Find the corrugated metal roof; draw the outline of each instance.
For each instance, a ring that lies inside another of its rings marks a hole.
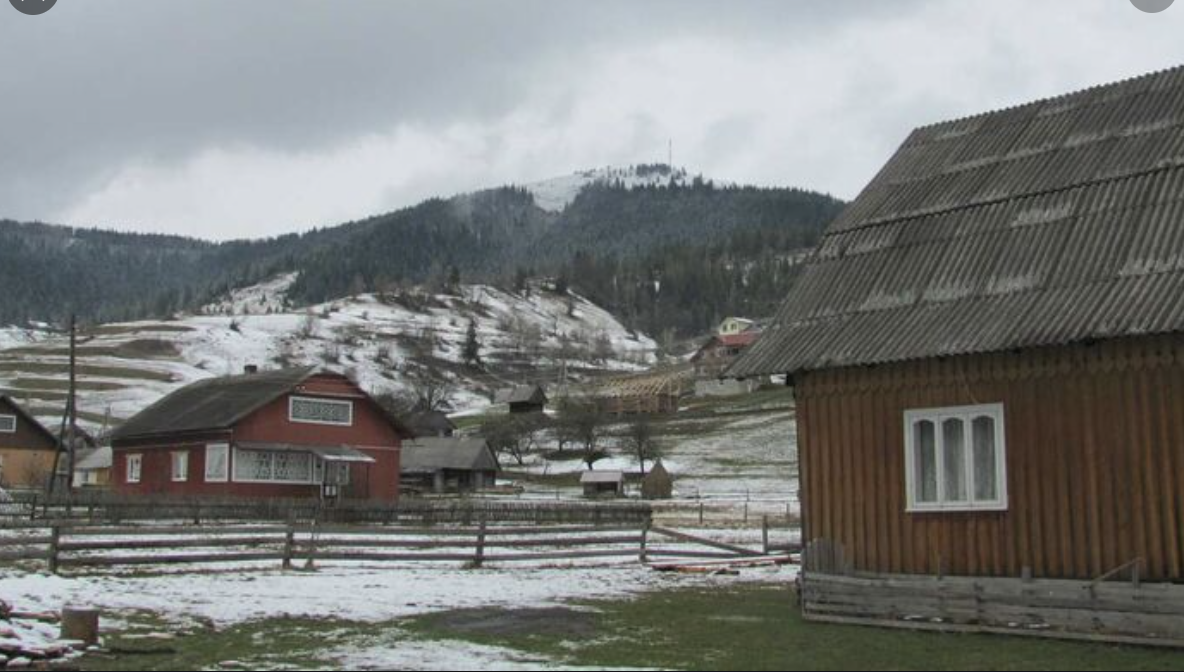
[[[870,364],[1184,330],[1184,72],[1184,67],[996,112],[917,129],[855,201],[833,222],[764,335],[732,366],[727,375],[744,376]]]
[[[112,435],[112,440],[123,440],[135,437],[229,428],[237,421],[293,389],[314,374],[315,368],[306,367],[270,371],[204,380],[186,386],[166,396],[134,416],[118,428]]]
[[[547,399],[546,395],[542,387],[538,385],[520,385],[509,388],[498,390],[495,394],[495,403],[546,403]]]
[[[589,470],[581,473],[580,483],[585,484],[608,483],[620,483],[624,481],[624,473],[620,471],[598,470]]]
[[[403,443],[400,468],[403,473],[431,473],[446,469],[450,470],[497,471],[500,467],[496,456],[484,438],[478,437],[425,437]]]

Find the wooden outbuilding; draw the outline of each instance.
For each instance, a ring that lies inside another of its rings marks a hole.
[[[423,437],[404,443],[401,470],[404,485],[421,491],[438,494],[471,492],[494,487],[500,467],[497,455],[483,437]]]
[[[0,395],[0,489],[40,489],[46,487],[54,466],[57,442],[53,434],[9,396]]]
[[[142,494],[256,497],[309,497],[395,500],[399,493],[400,448],[411,432],[346,376],[309,368],[257,372],[197,382],[170,394],[127,421],[112,434],[112,487],[117,493]]]
[[[618,498],[625,495],[625,476],[622,471],[596,470],[588,470],[581,473],[580,483],[586,498],[595,499]]]
[[[789,374],[795,390],[804,538],[810,542],[803,581],[806,614],[816,619],[921,617],[981,629],[1037,626],[1051,634],[1087,629],[1096,636],[1184,640],[1184,609],[1169,618],[1152,614],[1165,599],[1184,606],[1184,564],[1184,69],[1176,69],[1013,108],[920,128],[829,228],[766,332],[727,373],[738,376]]]
[[[500,390],[495,395],[495,403],[507,405],[510,414],[543,413],[549,400],[542,386],[535,384],[532,385],[520,385]]]

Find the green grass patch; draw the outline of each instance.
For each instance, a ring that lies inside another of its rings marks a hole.
[[[235,661],[242,666],[228,666],[224,669],[331,669],[336,667],[326,654],[328,650],[346,646],[352,640],[372,634],[377,626],[346,621],[293,618],[268,619],[222,628],[206,623],[178,625],[167,623],[149,613],[136,613],[131,615],[119,614],[129,625],[124,631],[104,636],[105,652],[89,654],[77,661],[80,670],[190,670],[219,669],[224,662]]]
[[[647,594],[632,600],[585,603],[597,610],[590,635],[574,639],[544,631],[532,633],[454,626],[447,613],[418,617],[407,627],[425,638],[461,640],[506,647],[544,656],[570,665],[703,670],[1175,670],[1184,664],[1184,655],[1171,651],[1002,636],[938,634],[803,622],[788,587],[764,585],[718,590],[686,589]]]

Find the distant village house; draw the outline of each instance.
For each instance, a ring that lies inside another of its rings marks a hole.
[[[38,489],[46,487],[54,466],[57,442],[53,434],[9,396],[0,395],[0,487],[8,489]]]
[[[221,495],[260,497],[314,497],[395,500],[399,494],[400,448],[410,432],[346,376],[304,368],[252,373],[200,381],[174,392],[125,422],[112,436],[113,487],[117,492],[142,494]]]

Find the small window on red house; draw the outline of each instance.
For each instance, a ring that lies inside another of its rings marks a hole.
[[[127,483],[138,483],[141,481],[142,467],[142,455],[138,454],[129,454],[126,458],[126,473],[125,475]]]
[[[189,451],[176,451],[171,454],[171,461],[172,465],[171,469],[172,481],[177,482],[184,482],[188,480],[189,468]]]
[[[17,420],[16,415],[0,415],[0,433],[15,433]]]

